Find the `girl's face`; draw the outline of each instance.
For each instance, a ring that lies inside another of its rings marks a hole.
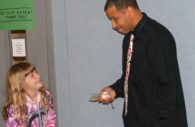
[[[25,91],[35,91],[35,92],[39,90],[43,85],[43,84],[40,77],[39,73],[34,69],[28,73],[24,79],[24,85],[23,86]]]

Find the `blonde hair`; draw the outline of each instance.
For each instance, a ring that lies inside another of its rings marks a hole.
[[[9,70],[7,74],[6,81],[6,92],[7,96],[3,109],[2,114],[3,112],[3,117],[6,121],[7,120],[9,116],[8,117],[10,106],[13,106],[14,112],[19,120],[26,121],[27,110],[25,92],[23,87],[23,83],[26,76],[34,70],[35,70],[35,66],[30,63],[26,62],[21,62],[12,66]],[[41,103],[43,106],[44,110],[48,111],[49,109],[49,104],[47,96],[47,91],[45,87],[44,86],[40,88],[39,91],[41,94]]]

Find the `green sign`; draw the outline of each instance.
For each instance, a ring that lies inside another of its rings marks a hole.
[[[3,30],[19,30],[32,29],[32,28],[34,24],[34,6],[33,0],[0,0],[0,29]]]

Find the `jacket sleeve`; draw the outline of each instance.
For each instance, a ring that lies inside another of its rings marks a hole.
[[[52,96],[51,97],[50,92],[48,96],[49,106],[49,110],[47,116],[47,125],[45,126],[50,127],[55,127],[56,125],[56,114],[54,108],[54,104]]]
[[[24,121],[23,123],[22,121],[16,118],[18,117],[17,114],[14,113],[14,109],[12,105],[11,105],[9,110],[8,117],[8,118],[5,122],[5,127],[25,127]]]
[[[110,86],[113,90],[114,88],[114,90],[116,93],[116,98],[120,97],[124,97],[124,93],[123,80],[123,76],[119,79],[115,82],[115,83]]]

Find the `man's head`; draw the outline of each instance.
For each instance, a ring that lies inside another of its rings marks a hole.
[[[119,10],[126,9],[127,7],[131,7],[138,8],[138,4],[137,4],[136,0],[107,0],[107,1],[105,5],[104,10],[106,11],[109,7],[114,6]]]
[[[142,16],[142,13],[141,13],[137,4],[136,0],[107,0],[107,1],[104,8],[106,14],[108,18],[112,23],[112,29],[113,29],[122,34],[126,34],[131,31],[133,31],[137,24],[140,20]]]

